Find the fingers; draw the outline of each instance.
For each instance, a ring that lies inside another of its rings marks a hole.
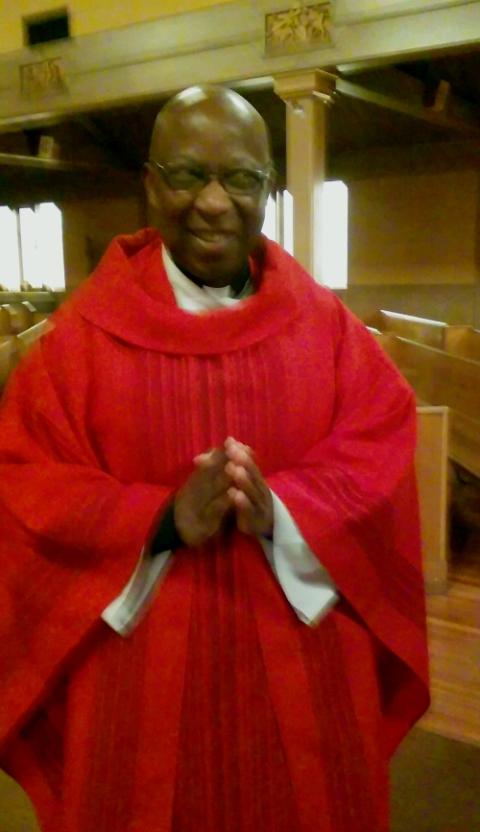
[[[253,462],[254,455],[252,449],[248,446],[236,440],[232,437],[228,437],[225,441],[224,445],[225,453],[229,459],[237,464],[248,464],[249,460]]]
[[[257,503],[262,500],[268,487],[260,470],[254,460],[253,453],[249,447],[230,437],[225,441],[225,451],[229,460],[225,467],[225,471],[232,479],[235,485],[245,493],[253,503]]]
[[[225,492],[231,482],[230,478],[225,469],[227,457],[223,449],[216,448],[198,455],[193,459],[196,467],[192,476],[201,489],[206,501],[208,502]]]
[[[213,534],[218,530],[227,514],[231,511],[232,505],[232,501],[227,490],[222,494],[210,502],[206,510],[205,516],[209,527],[212,531]]]
[[[256,464],[251,449],[247,446],[230,437],[225,441],[225,451],[229,461],[225,466],[225,471],[234,483],[227,491],[235,509],[237,520],[237,525],[240,530],[247,533],[270,535],[273,529],[273,504],[271,492],[260,470]]]
[[[196,466],[211,468],[218,464],[220,464],[225,457],[225,451],[220,448],[213,448],[194,457],[194,462]]]
[[[252,449],[232,437],[228,437],[224,444],[224,448],[213,448],[194,457],[195,470],[183,488],[183,502],[189,510],[191,528],[193,523],[195,540],[204,540],[219,531],[227,515],[234,510],[239,530],[249,534],[271,534],[273,527],[273,504],[271,492],[255,460]],[[179,512],[182,521],[186,512],[180,512],[184,505],[180,505]]]
[[[252,511],[253,507],[252,503],[248,497],[243,491],[239,489],[234,486],[229,488],[227,493],[228,497],[235,509],[244,512]]]
[[[232,486],[228,491],[228,495],[235,511],[237,527],[241,532],[248,534],[255,533],[257,523],[256,512],[254,507],[249,499],[244,492]]]
[[[226,474],[231,478],[233,485],[245,495],[253,505],[260,505],[264,496],[267,487],[257,469],[252,471],[243,466],[237,465],[229,461],[225,467]]]

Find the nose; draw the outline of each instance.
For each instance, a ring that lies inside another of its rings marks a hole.
[[[228,194],[217,179],[211,178],[198,194],[195,201],[195,207],[201,212],[213,216],[220,215],[230,210],[232,206],[232,202]]]

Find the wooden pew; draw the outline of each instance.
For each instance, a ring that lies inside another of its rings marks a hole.
[[[33,314],[33,321],[32,325],[39,323],[44,320],[48,319],[50,313],[48,312],[36,310]]]
[[[4,336],[0,338],[0,391],[2,390],[15,363],[17,350],[16,340],[15,336]]]
[[[456,325],[451,325],[441,322],[384,310],[380,310],[366,320],[366,325],[378,332],[388,333],[449,352],[464,358],[480,361],[480,331],[470,326]]]
[[[423,547],[423,561],[426,589],[429,594],[443,593],[447,590],[448,566],[448,408],[420,406],[417,408],[418,420],[418,438],[416,454],[416,465]]]
[[[446,323],[384,310],[380,310],[364,322],[369,326],[381,332],[390,333],[396,335],[440,349],[444,349],[444,333],[448,326]]]
[[[5,385],[10,373],[15,367],[20,359],[24,356],[33,345],[51,326],[47,317],[33,326],[16,335],[0,336],[0,393]]]
[[[28,301],[20,301],[4,304],[3,307],[9,313],[11,321],[11,332],[14,334],[18,334],[33,325],[34,321],[34,313],[37,311],[33,305]]]
[[[0,336],[9,335],[12,333],[11,316],[8,310],[5,306],[0,306]]]
[[[49,326],[48,318],[44,318],[39,322],[18,334],[16,340],[17,340],[19,357],[23,357],[33,345],[35,341],[43,335],[48,330]]]
[[[464,358],[480,361],[480,331],[468,326],[453,325],[446,328],[444,332],[444,338],[443,349]]]
[[[382,333],[375,336],[415,390],[419,403],[440,406],[448,406],[450,411],[449,457],[476,476],[480,478],[480,363],[387,333]]]

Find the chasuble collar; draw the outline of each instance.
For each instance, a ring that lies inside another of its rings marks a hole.
[[[192,354],[218,354],[248,347],[278,332],[298,317],[300,310],[298,299],[300,291],[304,294],[310,279],[296,262],[278,245],[263,237],[258,249],[250,260],[252,279],[256,287],[255,292],[232,307],[216,309],[198,315],[178,308],[173,291],[166,274],[161,255],[162,240],[155,229],[145,229],[134,235],[115,238],[91,277],[72,299],[70,307],[92,323],[122,340],[140,347],[169,353]]]

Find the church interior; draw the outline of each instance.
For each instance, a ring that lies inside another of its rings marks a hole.
[[[0,390],[23,355],[47,329],[49,315],[88,277],[111,239],[149,224],[141,177],[155,114],[171,93],[197,82],[225,83],[243,94],[265,118],[271,133],[276,182],[265,232],[290,250],[319,281],[329,286],[368,327],[413,387],[417,397],[419,437],[416,461],[423,533],[432,685],[432,707],[397,752],[392,765],[392,832],[473,832],[480,827],[480,210],[480,2],[450,0],[339,0],[332,2],[189,0],[184,3],[140,1],[127,8],[104,0],[74,0],[61,10],[49,0],[25,0],[0,8],[0,235],[5,255],[0,263]],[[38,828],[27,798],[9,778],[0,775],[0,832],[35,832]],[[329,232],[321,192],[328,183],[343,183],[337,225]],[[337,260],[326,262],[327,246]]]

